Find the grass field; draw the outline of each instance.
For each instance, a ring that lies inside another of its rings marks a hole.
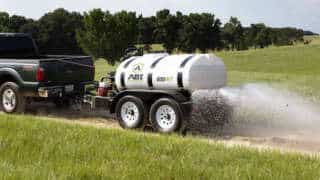
[[[252,149],[237,147],[228,148],[221,144],[206,141],[192,137],[184,138],[175,135],[171,136],[155,135],[112,129],[106,129],[61,123],[44,118],[38,118],[30,116],[14,116],[0,115],[0,179],[139,179],[320,179],[320,159],[316,157],[271,151],[260,152]],[[320,99],[320,37],[312,37],[313,41],[310,45],[298,45],[291,47],[271,47],[266,49],[237,52],[218,52],[217,55],[223,58],[228,68],[229,85],[234,86],[248,83],[263,82],[282,87],[289,88],[315,100]],[[97,80],[108,72],[116,68],[99,59],[96,63]]]
[[[279,152],[266,151],[266,152],[238,147],[228,148],[221,144],[212,143],[193,138],[181,138],[177,136],[162,136],[110,129],[101,129],[76,125],[64,124],[34,117],[10,116],[1,115],[0,128],[0,179],[127,179],[262,179],[318,179],[320,175],[320,162],[318,158],[292,154],[283,154]]]
[[[250,82],[264,82],[281,86],[294,90],[308,97],[319,99],[320,95],[320,37],[314,37],[311,45],[301,45],[282,47],[277,47],[239,52],[225,52],[217,53],[217,55],[223,58],[228,68],[228,80],[229,85],[239,85]]]

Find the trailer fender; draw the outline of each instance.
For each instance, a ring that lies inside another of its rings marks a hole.
[[[110,111],[111,113],[115,113],[115,108],[117,103],[122,97],[130,95],[133,96],[140,98],[147,106],[150,106],[153,102],[162,97],[169,97],[175,100],[179,103],[184,104],[189,104],[191,101],[191,95],[187,92],[170,91],[156,90],[124,90],[126,91],[122,91],[115,96],[112,101],[110,107]]]

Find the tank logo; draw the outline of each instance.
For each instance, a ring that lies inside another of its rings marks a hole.
[[[139,81],[143,80],[143,74],[130,74],[128,80],[135,81]]]
[[[167,76],[169,77],[157,77],[157,82],[166,82],[174,80],[173,79],[173,77],[171,76]]]
[[[128,80],[131,81],[142,81],[144,76],[143,73],[144,64],[140,63],[135,65],[134,65],[132,69],[132,74],[129,75]]]
[[[136,73],[141,73],[143,71],[144,65],[145,64],[140,63],[135,65],[134,64],[132,71],[132,72],[138,74]]]

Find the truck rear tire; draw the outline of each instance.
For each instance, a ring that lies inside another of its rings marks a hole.
[[[142,100],[134,96],[126,96],[122,98],[121,98],[117,104],[116,106],[116,110],[117,118],[121,127],[125,129],[135,129],[140,128],[142,127],[144,122],[145,108]]]
[[[162,98],[158,100],[151,106],[149,117],[150,115],[150,120],[153,128],[158,132],[165,133],[172,133],[178,131],[180,128],[182,120],[182,113],[179,103],[174,100],[170,98]]]
[[[25,97],[23,97],[19,90],[19,86],[16,83],[12,82],[7,82],[3,84],[2,84],[0,88],[0,105],[2,110],[6,113],[23,113],[25,109],[25,104],[26,102]]]

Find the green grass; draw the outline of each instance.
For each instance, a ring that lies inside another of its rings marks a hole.
[[[66,124],[28,116],[12,116],[0,115],[0,179],[7,179],[134,179],[262,179],[320,179],[320,163],[319,158],[294,154],[284,154],[274,151],[258,152],[260,151],[238,147],[228,148],[221,144],[211,143],[193,138],[183,138],[176,136],[153,135],[113,129],[102,129],[77,125]]]
[[[162,44],[153,44],[151,47],[153,51],[165,51],[165,50]]]
[[[106,60],[104,59],[100,59],[96,61],[95,64],[96,70],[95,68],[96,73],[95,78],[96,80],[100,80],[103,77],[107,76],[107,73],[113,71],[115,71],[117,64],[116,65],[112,65],[108,64]]]
[[[318,37],[313,37],[313,43],[309,45],[301,45],[281,47],[272,47],[264,49],[251,50],[247,51],[229,52],[220,52],[216,54],[222,58],[226,64],[228,71],[228,84],[232,86],[248,83],[266,83],[279,86],[290,89],[308,97],[315,99],[320,99],[320,38]]]

